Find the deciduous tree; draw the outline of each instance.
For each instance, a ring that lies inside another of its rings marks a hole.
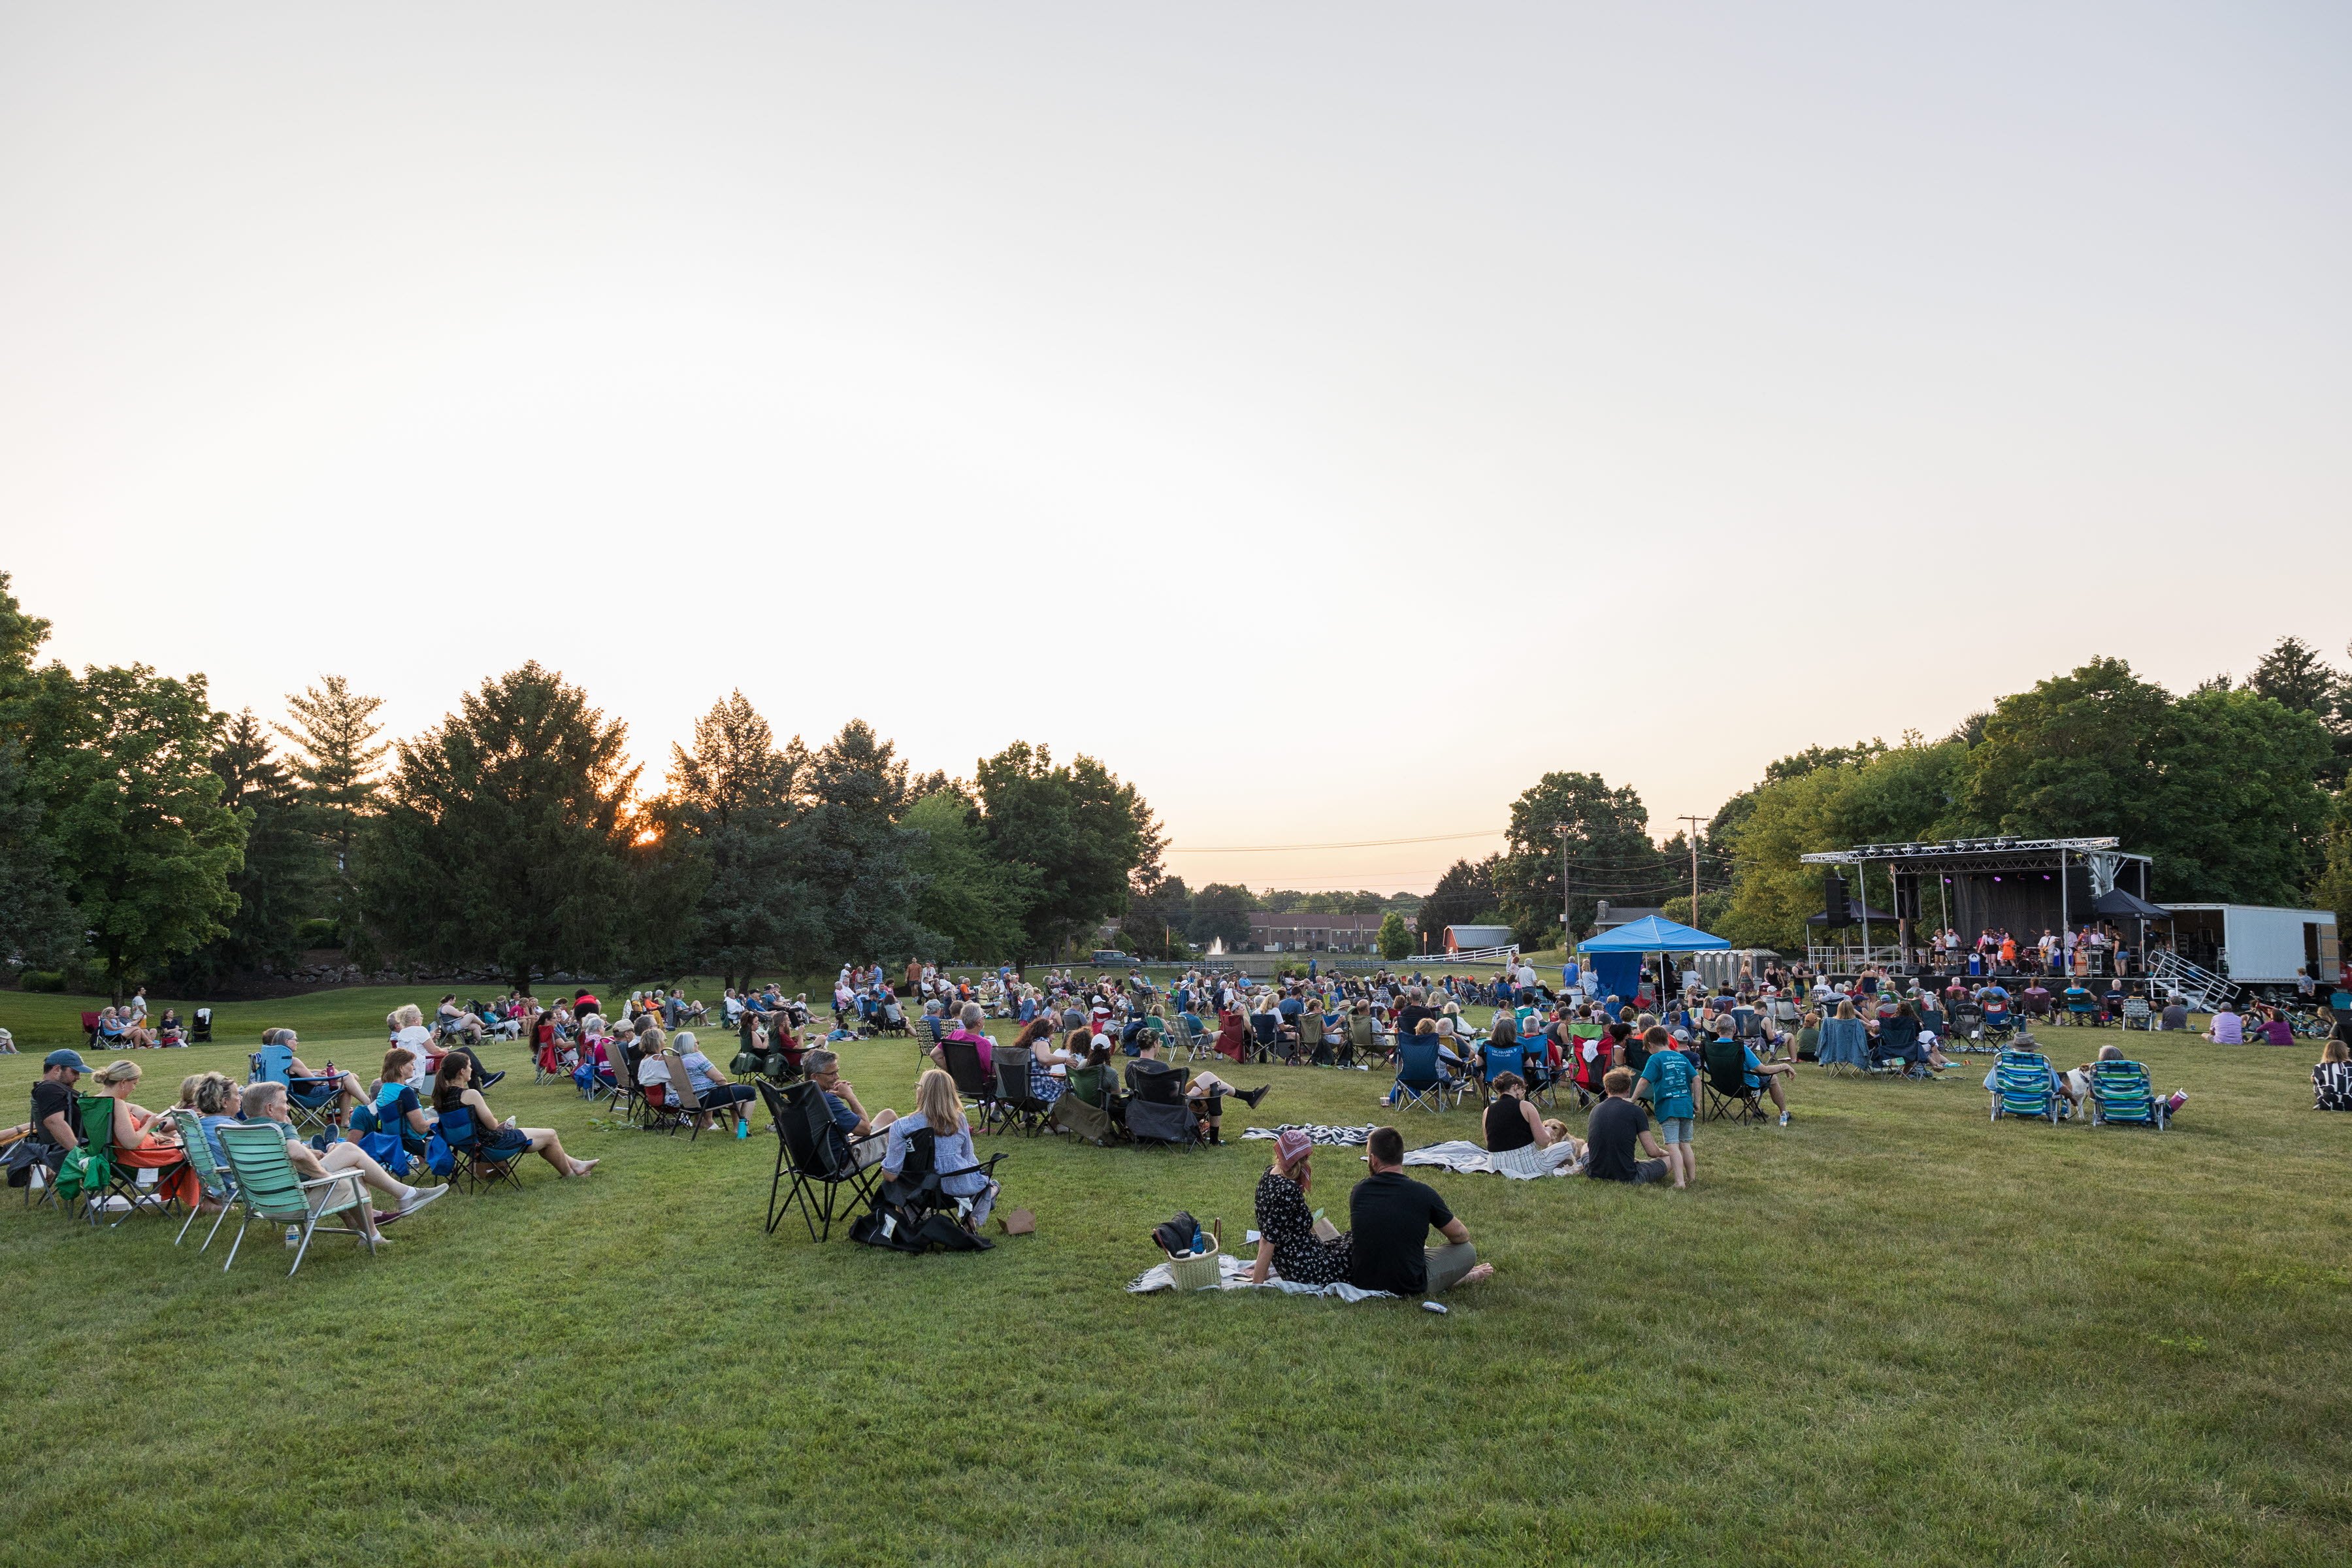
[[[442,963],[492,963],[521,988],[556,969],[583,971],[616,959],[630,932],[625,907],[643,862],[627,807],[637,773],[624,758],[625,727],[590,706],[583,692],[533,661],[463,696],[458,712],[397,748],[397,763],[383,790],[383,805],[357,844],[358,891],[365,916],[410,958]]]

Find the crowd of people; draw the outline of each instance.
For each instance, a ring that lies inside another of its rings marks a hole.
[[[854,1165],[897,1173],[912,1133],[928,1129],[942,1169],[980,1169],[949,1057],[967,1047],[988,1071],[1001,1050],[989,1020],[1017,1023],[1010,1046],[1027,1054],[1030,1100],[1048,1109],[1077,1083],[1100,1095],[1122,1059],[1178,1072],[1202,1142],[1222,1143],[1224,1100],[1256,1108],[1272,1086],[1240,1087],[1241,1068],[1269,1063],[1399,1072],[1380,1104],[1399,1106],[1407,1052],[1430,1049],[1446,1083],[1480,1097],[1482,1142],[1496,1167],[1686,1189],[1696,1181],[1700,1083],[1731,1073],[1787,1127],[1798,1062],[1852,1059],[1936,1076],[1958,1066],[1948,1052],[1998,1046],[2039,1054],[2036,1026],[2115,1022],[2123,1013],[2117,981],[2095,988],[2075,963],[2054,990],[2032,969],[2013,990],[2003,932],[1986,972],[1937,986],[1869,969],[1843,982],[1774,965],[1711,985],[1688,973],[1675,996],[1601,994],[1591,974],[1569,968],[1555,989],[1523,964],[1489,977],[1303,971],[1265,982],[1195,969],[1160,987],[1140,973],[1085,978],[1079,972],[950,973],[930,965],[845,967],[833,995],[833,1029],[820,1035],[805,998],[775,986],[725,990],[716,1007],[756,1071],[813,1081]],[[569,1152],[555,1130],[501,1118],[486,1097],[506,1075],[488,1069],[477,1049],[496,1038],[525,1043],[544,1077],[567,1077],[592,1091],[624,1077],[657,1106],[685,1085],[698,1125],[745,1121],[757,1090],[714,1063],[692,1030],[710,1011],[674,988],[635,991],[609,1011],[590,987],[546,1004],[518,990],[488,1006],[445,995],[430,1015],[412,1005],[386,1016],[386,1049],[374,1079],[302,1059],[293,1029],[266,1030],[262,1046],[283,1056],[275,1081],[192,1074],[178,1097],[220,1166],[219,1127],[237,1121],[278,1127],[305,1177],[352,1173],[378,1197],[360,1223],[372,1235],[447,1190],[412,1184],[445,1127],[470,1127],[473,1152],[499,1163],[535,1153],[564,1178],[585,1177],[598,1163]],[[1351,1191],[1346,1231],[1309,1207],[1316,1143],[1303,1130],[1284,1130],[1256,1191],[1257,1276],[1432,1296],[1486,1276],[1461,1223],[1433,1189],[1404,1175],[1402,1133],[1381,1126],[1367,1137],[1368,1176]],[[111,1098],[110,1158],[125,1170],[154,1170],[157,1195],[209,1209],[221,1201],[192,1175],[176,1123],[136,1101],[142,1069],[128,1057],[93,1071],[77,1050],[51,1052],[32,1094],[32,1120],[6,1138],[12,1184],[38,1164],[50,1174],[90,1131],[83,1097]],[[928,1060],[906,1115],[860,1097],[834,1047],[896,1027],[919,1037]],[[2201,1037],[2221,1044],[2293,1041],[2285,1009],[2260,1004],[2214,1012]],[[2339,1021],[2311,1076],[2319,1110],[2352,1110],[2352,1028]],[[132,1049],[182,1036],[169,1009],[150,1027],[143,992],[118,1009],[101,1037]],[[2128,1059],[2114,1042],[2075,1068],[2046,1068],[2060,1115],[2083,1113],[2100,1063]],[[948,1189],[982,1220],[998,1194],[992,1177],[974,1174]],[[1565,1091],[1587,1112],[1581,1139],[1537,1104]],[[2187,1032],[2186,1002],[2176,995],[2145,1026]],[[2071,947],[2054,935],[2036,956],[2097,952],[2095,927]],[[2156,1098],[2174,1116],[2189,1098],[2177,1089]],[[297,1131],[296,1112],[321,1125],[313,1138]],[[1469,1008],[1494,1009],[1473,1027]]]

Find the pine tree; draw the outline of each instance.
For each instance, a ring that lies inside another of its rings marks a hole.
[[[344,676],[322,675],[320,685],[286,698],[295,725],[276,724],[271,727],[293,744],[292,770],[330,858],[338,915],[348,919],[353,847],[366,818],[374,811],[381,782],[377,769],[392,747],[376,740],[384,727],[373,719],[384,699],[352,692]]]

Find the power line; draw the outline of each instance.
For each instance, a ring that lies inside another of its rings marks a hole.
[[[1167,847],[1161,853],[1219,854],[1304,851],[1419,844],[1482,837],[1504,837],[1507,830],[1500,829],[1444,835],[1357,841],[1264,846]]]

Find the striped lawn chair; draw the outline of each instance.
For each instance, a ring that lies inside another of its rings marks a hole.
[[[1996,1121],[2006,1116],[2044,1119],[2055,1126],[2061,1116],[2049,1060],[2037,1052],[2003,1048],[1997,1057],[1990,1099],[1990,1120]]]
[[[2147,1068],[2137,1061],[2101,1060],[2093,1064],[2089,1093],[2093,1126],[2111,1123],[2148,1126],[2163,1131],[2168,1123],[2168,1102],[2155,1096]]]

